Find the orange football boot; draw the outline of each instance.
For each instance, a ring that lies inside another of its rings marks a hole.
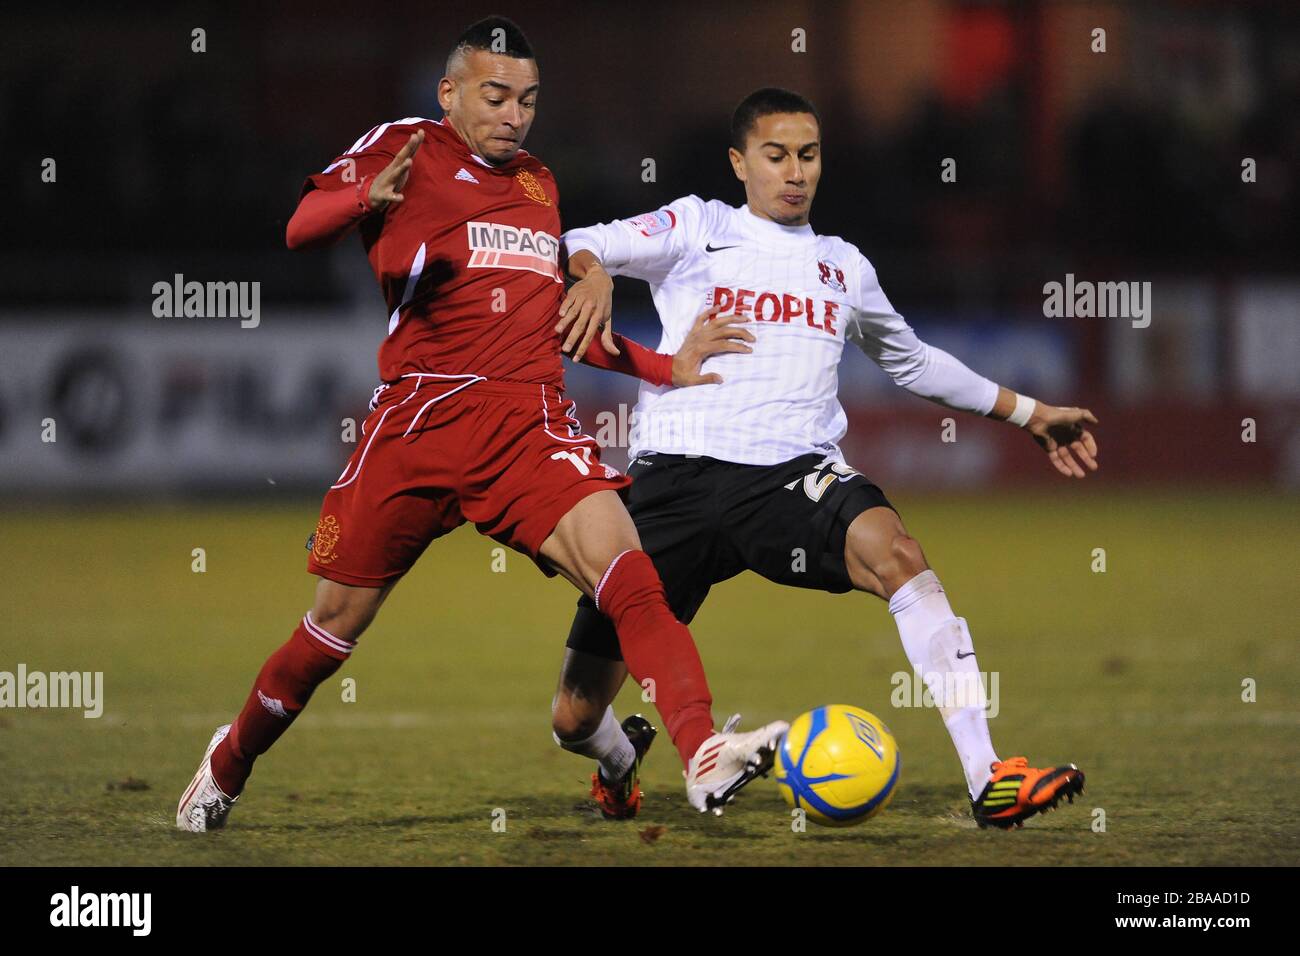
[[[639,787],[639,768],[658,731],[641,715],[631,715],[623,721],[621,727],[634,747],[635,759],[621,780],[615,783],[606,782],[599,768],[592,775],[591,796],[595,798],[602,815],[607,819],[629,819],[636,816],[641,806],[643,794]]]
[[[1042,769],[1028,767],[1026,757],[1017,756],[991,765],[991,777],[978,798],[972,801],[972,813],[980,828],[991,826],[1007,829],[1023,826],[1023,821],[1032,815],[1055,808],[1064,796],[1073,804],[1074,796],[1083,792],[1085,776],[1073,763]]]

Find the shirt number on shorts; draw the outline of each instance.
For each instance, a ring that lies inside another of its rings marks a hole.
[[[846,481],[861,474],[854,469],[840,462],[832,462],[819,468],[805,476],[802,482],[804,494],[813,502],[819,502],[826,491],[836,480]],[[793,490],[793,483],[789,487]]]
[[[591,474],[591,449],[586,446],[580,446],[578,450],[581,455],[569,450],[557,451],[550,456],[551,460],[569,460],[582,476],[587,476]]]

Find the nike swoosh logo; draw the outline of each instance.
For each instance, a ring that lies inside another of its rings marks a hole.
[[[974,656],[975,652],[973,651],[967,653],[963,653],[957,650],[956,655],[957,659],[963,659],[966,657]]]
[[[728,249],[738,248],[738,245],[718,246],[713,246],[710,244],[706,244],[705,250],[707,253],[711,253]]]

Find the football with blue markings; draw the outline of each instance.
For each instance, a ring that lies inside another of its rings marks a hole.
[[[826,705],[796,717],[779,747],[775,762],[777,785],[789,806],[806,811],[808,819],[822,825],[837,827],[855,825],[877,814],[888,806],[896,789],[901,767],[896,741],[886,725],[869,711],[849,705]]]

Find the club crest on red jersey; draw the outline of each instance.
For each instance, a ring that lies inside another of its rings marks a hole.
[[[819,280],[837,292],[845,293],[846,289],[844,273],[833,261],[825,260],[818,260]]]
[[[308,538],[308,546],[316,562],[323,565],[327,565],[333,562],[337,557],[335,549],[340,536],[340,528],[337,518],[333,515],[328,515],[320,518],[316,531]]]
[[[520,170],[515,177],[528,197],[534,201],[546,206],[550,206],[552,202],[542,185],[535,176],[526,170]]]

